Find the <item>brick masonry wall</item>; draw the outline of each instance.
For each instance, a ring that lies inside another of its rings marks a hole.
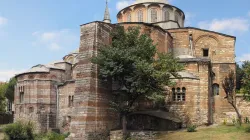
[[[92,64],[90,60],[91,57],[97,55],[97,47],[101,47],[103,43],[104,44],[110,44],[110,36],[109,34],[112,29],[112,25],[99,22],[93,22],[81,26],[80,54],[78,55],[79,62],[74,69],[74,73],[76,74],[75,88],[74,99],[74,108],[72,116],[71,124],[70,128],[71,134],[69,139],[80,140],[85,139],[87,140],[96,139],[96,137],[104,137],[101,139],[105,139],[105,134],[107,138],[108,132],[113,126],[114,118],[112,118],[112,113],[109,107],[109,99],[108,95],[111,91],[111,87],[97,78],[97,69],[96,65]]]
[[[17,84],[15,88],[15,99],[14,97],[15,108],[14,121],[21,120],[32,121],[35,123],[37,132],[38,131],[47,131],[48,127],[47,122],[43,121],[45,119],[52,123],[48,125],[51,127],[55,128],[55,118],[51,117],[47,120],[47,114],[56,114],[56,83],[61,82],[65,79],[64,71],[58,70],[52,70],[48,73],[33,73],[21,75],[17,77]],[[20,102],[20,92],[23,92],[24,94],[23,102]]]
[[[230,36],[224,35],[218,33],[202,30],[190,28],[183,29],[176,29],[168,30],[173,38],[173,46],[175,55],[190,55],[190,48],[189,35],[192,34],[193,39],[194,57],[203,57],[203,48],[209,48],[209,57],[211,60],[211,64],[212,70],[215,75],[214,79],[210,80],[211,84],[219,84],[219,95],[214,96],[212,91],[212,87],[204,86],[210,81],[206,80],[207,76],[202,73],[198,75],[205,77],[200,81],[205,85],[201,85],[201,93],[210,98],[209,102],[201,102],[202,105],[208,104],[212,106],[212,110],[209,108],[209,117],[212,122],[217,123],[221,123],[227,115],[224,114],[232,111],[232,107],[227,102],[224,98],[225,97],[225,93],[222,87],[221,83],[223,79],[228,73],[231,70],[235,71],[235,38]],[[196,68],[192,67],[188,67],[185,69],[191,72],[195,74]],[[210,93],[207,96],[206,93]]]
[[[197,57],[202,57],[203,48],[208,48],[209,50],[209,57],[212,61],[212,63],[235,63],[235,45],[234,47],[235,42],[235,38],[233,37],[222,35],[218,33],[206,31],[205,30],[191,29],[185,28],[187,29],[176,29],[168,30],[172,36],[173,38],[173,47],[176,48],[186,49],[190,49],[189,42],[189,34],[192,34],[193,39],[194,55]],[[183,52],[178,52],[181,53],[185,53]]]
[[[161,29],[157,26],[150,25],[146,24],[142,24],[126,23],[122,23],[118,25],[120,25],[125,27],[125,29],[132,26],[133,27],[140,27],[140,29],[141,33],[148,34],[151,38],[156,46],[157,50],[160,52],[168,52],[172,46],[172,37],[165,31]]]
[[[58,116],[59,114],[58,121],[59,119],[58,126],[60,128],[61,132],[68,132],[70,127],[71,118],[72,112],[74,109],[74,105],[72,104],[70,107],[70,102],[69,97],[72,98],[73,96],[73,101],[74,103],[74,96],[75,86],[75,82],[73,81],[69,82],[67,82],[62,86],[59,87],[59,111]]]
[[[200,78],[196,79],[190,79],[186,78],[173,80],[177,83],[174,87],[174,89],[178,87],[182,89],[184,86],[186,89],[186,101],[179,102],[175,101],[173,101],[172,93],[171,92],[167,98],[167,106],[166,106],[169,111],[174,113],[178,116],[183,120],[183,126],[185,126],[190,123],[193,124],[200,125],[208,123],[211,121],[209,109],[211,110],[211,108],[209,108],[209,103],[210,99],[209,96],[210,92],[209,91],[209,87],[212,85],[209,85],[209,66],[206,64],[199,64],[195,62],[191,63],[186,64],[186,68],[185,70],[189,72],[198,77]]]

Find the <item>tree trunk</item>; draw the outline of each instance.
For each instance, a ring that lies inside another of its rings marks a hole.
[[[231,104],[235,110],[237,114],[240,125],[241,127],[242,122],[242,118],[238,110],[238,109],[234,103],[231,103]]]
[[[128,116],[124,115],[122,117],[122,125],[123,135],[126,136],[127,132],[127,117]]]

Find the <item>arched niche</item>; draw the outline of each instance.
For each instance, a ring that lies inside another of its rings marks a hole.
[[[219,42],[217,38],[211,35],[203,35],[199,37],[194,41],[195,46],[194,44],[195,55],[199,57],[210,57],[214,55],[214,53],[218,47],[219,46]],[[206,55],[206,54],[208,53],[208,55],[207,56],[203,56]]]

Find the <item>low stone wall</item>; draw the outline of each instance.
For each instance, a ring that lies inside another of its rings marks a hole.
[[[130,131],[132,132],[128,132],[130,133],[130,137],[133,139],[138,140],[154,140],[158,139],[156,138],[159,133],[160,132],[154,131]],[[118,130],[114,131],[111,131],[110,134],[110,140],[123,140],[122,130]]]
[[[244,99],[243,95],[237,95],[236,98],[236,104],[238,108],[240,113],[241,113],[242,117],[242,119],[245,119],[247,116],[250,120],[250,101],[248,101],[244,100]]]

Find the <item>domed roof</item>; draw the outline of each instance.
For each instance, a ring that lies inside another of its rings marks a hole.
[[[136,0],[134,4],[143,3],[149,2],[156,3],[164,3],[168,4],[168,1],[166,0]]]

